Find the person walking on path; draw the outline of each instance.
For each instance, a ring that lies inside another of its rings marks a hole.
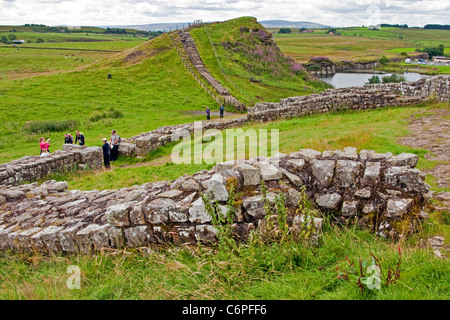
[[[221,105],[219,111],[220,109],[220,118],[223,118],[224,114],[224,105],[223,104]]]
[[[119,141],[119,137],[114,129],[113,131],[112,129],[111,134],[110,144],[111,150],[111,155],[110,159],[112,163],[113,162],[117,160],[118,155]]]
[[[208,106],[207,105],[206,112],[207,120],[210,120],[210,110]]]
[[[85,145],[85,137],[83,133],[78,131],[76,131],[76,135],[75,144],[79,141],[79,145],[81,146]]]
[[[104,138],[102,139],[103,145],[102,144],[103,153],[103,157],[105,168],[109,169],[110,167],[110,147],[108,143],[106,138]]]
[[[50,143],[51,140],[49,138],[46,142],[44,137],[41,137],[39,141],[40,142],[40,146],[41,152],[40,156],[47,156],[49,155],[49,151]]]

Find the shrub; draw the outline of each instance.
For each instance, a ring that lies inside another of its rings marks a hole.
[[[32,133],[56,132],[61,132],[75,129],[78,123],[77,121],[73,120],[64,120],[60,121],[54,120],[46,120],[42,121],[34,121],[26,123],[22,130]]]
[[[90,122],[94,122],[99,121],[99,120],[108,118],[115,119],[121,118],[124,116],[122,112],[118,110],[112,108],[107,111],[99,112],[93,114],[89,119]]]
[[[369,78],[367,83],[365,84],[377,84],[381,83],[381,81],[379,77],[380,76],[374,75],[370,78]]]
[[[390,76],[386,76],[382,77],[382,82],[385,83],[396,83],[406,81],[406,79],[404,76],[400,76],[400,75],[395,73]]]
[[[45,42],[42,38],[38,38],[36,41],[36,43],[41,43]]]
[[[389,61],[389,59],[385,56],[383,55],[379,60],[379,61],[382,65],[386,65]]]

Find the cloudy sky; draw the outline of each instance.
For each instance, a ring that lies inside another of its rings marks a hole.
[[[291,0],[150,0],[0,0],[0,25],[21,25],[27,23],[36,23],[49,25],[94,26],[117,25],[134,25],[169,22],[188,22],[198,19],[205,21],[221,21],[243,16],[255,16],[259,21],[268,20],[310,21],[335,26],[356,26],[383,23],[392,23],[407,24],[411,26],[423,26],[430,23],[450,24],[450,0],[444,0]]]

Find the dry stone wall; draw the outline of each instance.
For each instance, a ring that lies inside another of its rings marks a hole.
[[[94,169],[99,169],[102,165],[102,149],[98,147],[84,147],[74,146],[64,151],[56,151],[45,157],[35,156],[27,156],[4,164],[0,164],[0,185],[18,185],[25,182],[30,182],[43,179],[47,176],[56,173],[62,173],[75,170]]]
[[[261,122],[303,116],[311,114],[331,112],[348,109],[357,110],[371,109],[389,106],[403,106],[425,102],[434,97],[439,102],[449,101],[450,87],[450,76],[439,76],[431,78],[422,79],[416,82],[408,82],[384,84],[365,85],[362,87],[355,87],[335,89],[329,89],[322,93],[308,96],[302,96],[286,98],[277,103],[258,103],[253,107],[248,109],[247,117],[249,121],[256,121]]]
[[[270,214],[277,214],[277,202],[283,194],[286,201],[287,221],[291,235],[295,238],[306,224],[305,212],[296,210],[304,188],[306,193],[322,213],[314,219],[316,233],[312,239],[316,242],[320,234],[323,216],[334,215],[334,222],[345,224],[352,221],[385,237],[397,237],[415,231],[421,215],[420,211],[429,196],[429,187],[424,181],[424,174],[414,168],[418,159],[417,155],[404,153],[394,157],[391,153],[381,154],[366,150],[357,153],[355,148],[345,148],[344,150],[319,152],[311,149],[303,149],[288,155],[280,154],[268,159],[262,157],[254,159],[219,163],[211,171],[203,170],[191,176],[183,176],[175,180],[144,184],[116,190],[92,191],[69,190],[66,182],[48,181],[40,185],[35,183],[11,187],[0,187],[0,250],[59,252],[89,252],[106,248],[127,248],[146,247],[168,243],[175,245],[205,243],[213,243],[217,240],[218,226],[213,223],[212,215],[225,215],[230,212],[233,220],[232,229],[237,240],[245,240],[253,230],[259,230],[262,235],[267,234],[266,212],[264,207],[265,199],[271,204]],[[218,203],[213,212],[206,209],[204,201],[212,201]],[[236,190],[233,209],[228,206],[232,190]],[[261,180],[268,189],[265,197],[261,188]]]

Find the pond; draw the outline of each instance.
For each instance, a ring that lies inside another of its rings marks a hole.
[[[383,76],[391,75],[391,73],[382,74],[366,73],[337,73],[331,76],[326,76],[318,77],[322,80],[332,85],[336,88],[340,88],[356,86],[363,86],[372,76],[377,75],[381,80]],[[405,72],[407,73],[400,74],[405,77],[407,81],[416,81],[429,76],[424,75],[417,73]]]

